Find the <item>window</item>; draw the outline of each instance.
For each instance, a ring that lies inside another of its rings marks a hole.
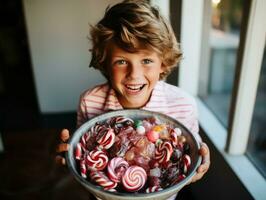
[[[266,51],[264,48],[264,53],[263,58],[258,87],[255,105],[253,113],[252,123],[251,126],[249,139],[247,151],[247,154],[250,160],[254,163],[264,176],[266,179],[266,123]]]
[[[207,30],[205,30],[206,37],[203,49],[205,52],[205,60],[203,60],[201,68],[205,68],[199,72],[201,72],[200,76],[202,77],[199,87],[199,96],[203,101],[217,117],[224,126],[227,127],[228,123],[229,114],[231,98],[234,80],[236,62],[237,58],[237,53],[239,46],[239,42],[243,9],[243,1],[239,0],[232,1],[228,0],[212,0],[210,17],[207,17],[205,22]]]
[[[182,2],[181,45],[184,54],[184,58],[181,63],[179,73],[179,86],[193,95],[197,98],[199,107],[199,120],[202,128],[240,180],[246,188],[255,199],[265,199],[265,187],[266,183],[265,172],[265,149],[266,151],[265,122],[265,47],[266,21],[260,19],[266,19],[266,1],[262,0],[244,0],[240,1],[218,0],[206,0],[202,1],[186,0]],[[222,34],[229,42],[214,41],[213,38],[218,38],[217,32]],[[231,19],[218,13],[223,9],[223,14],[230,10],[235,18]],[[216,96],[215,102],[210,100]],[[217,47],[223,46],[223,51]],[[233,77],[237,77],[235,81]]]

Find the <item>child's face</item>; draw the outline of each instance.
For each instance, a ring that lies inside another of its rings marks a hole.
[[[121,105],[125,108],[138,108],[143,106],[146,104],[150,97],[155,85],[159,79],[159,75],[163,72],[162,62],[159,56],[155,51],[149,50],[141,50],[135,53],[130,53],[114,45],[111,49],[110,56],[110,66],[109,64],[110,79],[112,86],[117,93],[118,99]]]

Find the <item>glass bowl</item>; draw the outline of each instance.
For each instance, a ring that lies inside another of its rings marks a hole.
[[[199,153],[200,144],[193,135],[186,127],[176,120],[166,115],[157,112],[135,109],[123,109],[125,110],[120,110],[108,112],[93,118],[84,124],[76,130],[70,139],[69,144],[70,147],[68,152],[66,154],[66,162],[69,169],[72,173],[77,181],[82,185],[90,192],[96,196],[104,200],[144,200],[157,200],[166,199],[179,192],[191,179],[195,175],[197,167],[200,165],[202,158]],[[186,140],[190,147],[189,155],[191,159],[191,164],[188,172],[186,177],[175,185],[166,188],[160,191],[151,193],[138,193],[112,192],[103,190],[103,188],[83,178],[77,168],[76,162],[74,154],[76,145],[80,140],[81,136],[87,132],[96,122],[103,122],[110,118],[117,116],[123,116],[128,117],[134,120],[137,119],[142,119],[152,117],[158,118],[161,122],[165,122],[181,129],[182,133],[186,138]]]

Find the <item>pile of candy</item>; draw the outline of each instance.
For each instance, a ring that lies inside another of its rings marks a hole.
[[[181,129],[159,121],[158,119],[153,117],[134,121],[128,117],[118,116],[109,119],[101,123],[97,123],[88,130],[81,138],[75,149],[75,157],[79,168],[81,176],[103,187],[103,190],[125,192],[145,192],[147,193],[159,191],[165,188],[173,185],[185,178],[191,164],[191,159],[189,155],[190,147],[182,133]]]

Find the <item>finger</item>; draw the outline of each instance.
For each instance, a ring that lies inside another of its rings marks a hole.
[[[197,170],[198,173],[206,173],[207,172],[209,168],[209,164],[207,163],[200,165]]]
[[[204,143],[202,143],[201,145],[200,152],[200,156],[201,154],[203,161],[202,159],[202,164],[208,163],[209,166],[210,164],[210,152],[208,146]]]
[[[200,173],[198,173],[192,178],[191,183],[193,183],[197,181],[202,178],[204,174],[202,173],[198,174]]]
[[[63,129],[61,132],[60,137],[63,142],[67,142],[67,141],[69,138],[69,130],[67,129]]]
[[[195,176],[193,176],[186,184],[186,185],[190,185],[189,184],[193,183],[193,180]]]
[[[69,144],[65,143],[61,143],[63,144],[59,144],[56,149],[56,152],[59,153],[63,152],[68,151],[69,147]]]
[[[209,149],[207,145],[205,144],[207,143],[201,143],[201,146],[200,151],[199,149],[201,155],[207,155],[209,153]]]
[[[55,159],[56,163],[60,165],[65,165],[65,158],[61,157],[63,156],[57,155]]]

